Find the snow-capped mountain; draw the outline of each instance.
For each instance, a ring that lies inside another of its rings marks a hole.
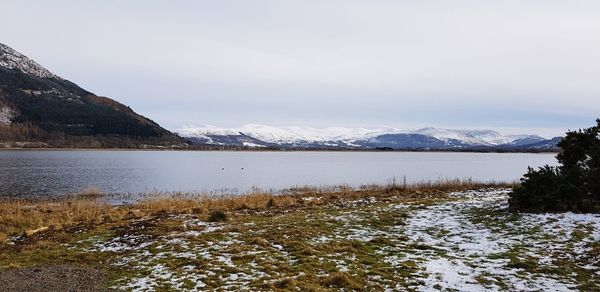
[[[36,62],[30,59],[24,55],[9,47],[1,43],[0,44],[0,67],[8,69],[16,70],[21,72],[41,78],[62,79],[45,68]]]
[[[433,137],[442,141],[459,141],[468,145],[487,146],[495,146],[511,144],[526,144],[540,142],[546,139],[536,135],[505,135],[493,130],[454,130],[433,128],[424,128],[416,131],[415,133]],[[527,141],[526,143],[522,142]]]
[[[301,127],[277,127],[254,124],[250,124],[237,128],[222,128],[213,126],[193,127],[186,127],[175,131],[180,135],[189,139],[198,144],[205,144],[247,146],[251,144],[256,146],[305,147],[333,147],[356,148],[372,148],[385,147],[399,149],[466,149],[491,147],[502,148],[525,148],[529,145],[543,142],[548,140],[536,135],[505,135],[493,130],[460,130],[433,128],[426,128],[414,130],[407,130],[395,128],[383,128],[375,129],[335,127],[323,128]]]
[[[264,143],[281,144],[312,143],[319,143],[335,141],[352,141],[385,133],[383,130],[373,130],[362,128],[351,128],[337,127],[323,128],[319,129],[310,127],[277,127],[255,124],[248,124],[238,128],[221,128],[213,126],[191,127],[187,127],[180,129],[174,131],[184,137],[193,137],[198,138],[220,136],[227,136],[244,135],[261,141]]]

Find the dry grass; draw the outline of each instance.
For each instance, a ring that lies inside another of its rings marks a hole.
[[[235,196],[199,196],[195,194],[151,194],[132,204],[119,206],[114,206],[104,202],[97,189],[89,188],[76,195],[52,200],[42,200],[8,199],[0,200],[0,242],[6,241],[8,236],[24,234],[33,230],[46,227],[51,231],[81,225],[99,225],[107,223],[125,223],[132,219],[140,218],[144,216],[191,213],[207,218],[215,211],[225,212],[238,211],[276,211],[297,208],[322,206],[369,197],[381,198],[395,196],[403,196],[409,198],[424,199],[442,196],[451,191],[489,187],[511,187],[512,185],[493,183],[480,183],[469,180],[445,180],[434,182],[426,182],[414,184],[399,183],[392,181],[385,185],[371,185],[352,188],[347,186],[329,187],[306,187],[290,189],[280,194],[257,192]]]
[[[6,200],[0,201],[0,238],[23,233],[27,231],[44,227],[55,230],[70,226],[81,224],[99,224],[108,221],[121,220],[124,216],[125,210],[100,203],[97,199],[83,198],[69,198],[58,201],[22,200]]]
[[[363,286],[362,284],[355,281],[349,274],[341,272],[337,272],[322,279],[320,284],[326,287],[339,288],[344,288],[354,290],[362,288]]]

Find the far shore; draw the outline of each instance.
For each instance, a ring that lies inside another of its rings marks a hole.
[[[0,151],[179,151],[202,152],[287,152],[356,152],[379,153],[468,153],[515,153],[538,154],[554,154],[559,153],[559,150],[538,150],[534,149],[530,150],[507,150],[491,149],[487,150],[471,149],[421,149],[394,149],[390,150],[372,149],[322,149],[318,148],[312,149],[306,149],[284,148],[279,149],[267,148],[252,148],[248,147],[240,148],[211,149],[195,148],[67,148],[55,148],[51,147],[43,148],[34,148],[9,147],[5,148],[0,148]]]

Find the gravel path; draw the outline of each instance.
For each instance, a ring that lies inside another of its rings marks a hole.
[[[94,270],[64,265],[59,265],[55,266],[50,266],[15,269],[0,271],[0,291],[26,291],[30,292],[41,291],[45,292],[56,291],[108,291],[105,287],[105,275],[101,272]]]

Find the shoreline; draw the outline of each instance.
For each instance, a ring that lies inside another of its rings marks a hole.
[[[215,211],[222,212],[240,210],[262,211],[283,208],[305,207],[304,198],[309,197],[318,199],[309,205],[321,205],[371,197],[382,197],[403,196],[409,198],[420,197],[425,198],[443,196],[448,192],[482,188],[509,188],[515,186],[515,183],[498,182],[478,182],[467,179],[455,179],[404,184],[396,183],[363,185],[358,187],[342,186],[300,186],[284,189],[277,193],[261,190],[251,191],[239,194],[224,194],[173,192],[154,192],[135,194],[102,194],[95,188],[86,189],[74,194],[51,197],[34,197],[26,198],[0,197],[0,239],[24,233],[41,228],[56,230],[80,224],[102,224],[105,214],[118,217],[122,220],[127,220],[132,210],[144,215],[154,215],[158,213],[197,213],[199,209],[204,213]],[[65,214],[75,213],[79,213],[77,218],[64,218]],[[125,204],[112,204],[116,200],[129,201]]]
[[[8,209],[31,213],[21,219],[32,220],[35,214],[47,216],[56,226],[25,230],[23,235],[9,237],[5,244],[0,242],[0,285],[17,290],[53,285],[58,290],[93,285],[92,291],[121,290],[147,291],[194,290],[318,290],[546,290],[574,290],[593,291],[600,288],[600,267],[595,259],[600,250],[600,215],[567,213],[557,214],[517,214],[507,211],[505,203],[512,186],[431,182],[427,184],[404,186],[389,184],[360,189],[332,189],[314,188],[299,189],[281,196],[266,193],[214,199],[177,197],[158,197],[127,206],[88,205],[98,199],[92,194],[83,194],[70,200],[34,206],[27,201]],[[57,218],[85,219],[95,216],[99,219],[58,226]],[[42,276],[40,282],[31,279]]]

